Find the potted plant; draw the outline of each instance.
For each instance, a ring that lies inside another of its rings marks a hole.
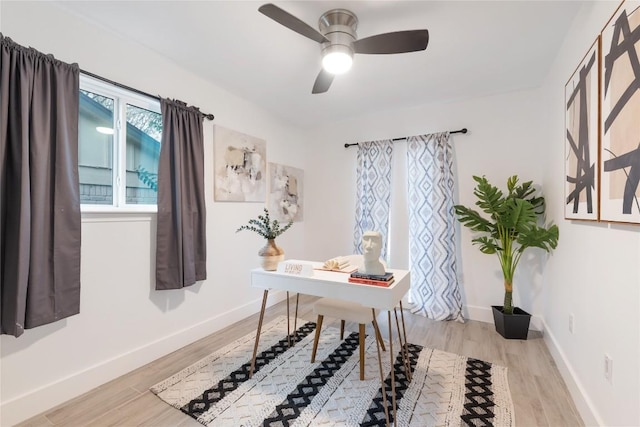
[[[257,253],[261,258],[261,265],[264,270],[271,271],[276,270],[278,263],[284,259],[284,251],[275,244],[275,238],[279,236],[286,231],[292,226],[293,221],[289,221],[285,226],[281,226],[278,220],[271,220],[268,209],[264,207],[264,215],[258,215],[257,219],[250,219],[247,224],[239,227],[236,231],[236,233],[243,230],[248,230],[256,233],[267,240],[267,244]]]
[[[544,213],[545,204],[543,196],[536,196],[531,180],[518,185],[518,176],[514,175],[507,179],[507,194],[489,183],[485,177],[472,176],[477,183],[473,193],[478,199],[476,204],[488,217],[483,216],[478,212],[462,205],[453,206],[460,222],[477,234],[472,240],[473,244],[478,245],[481,252],[487,254],[497,254],[503,274],[505,292],[503,306],[492,306],[497,331],[506,338],[526,339],[530,320],[530,315],[517,307],[513,308],[513,279],[516,268],[525,250],[532,247],[538,247],[548,253],[557,247],[559,232],[557,225],[538,225]]]

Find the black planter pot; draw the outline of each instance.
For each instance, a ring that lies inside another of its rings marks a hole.
[[[531,315],[515,306],[513,314],[503,314],[503,306],[492,306],[495,328],[498,333],[507,339],[517,339],[526,340],[528,333]]]

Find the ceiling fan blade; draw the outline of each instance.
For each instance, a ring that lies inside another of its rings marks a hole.
[[[322,69],[318,75],[316,79],[312,90],[312,94],[324,93],[327,92],[334,78],[334,74],[332,74],[323,69]]]
[[[259,7],[258,11],[268,17],[288,28],[302,35],[319,43],[329,42],[329,40],[319,32],[301,20],[273,4],[265,4]]]
[[[381,34],[357,40],[353,43],[354,53],[367,54],[387,54],[404,53],[425,50],[428,44],[429,38],[429,34],[428,30],[408,30]]]

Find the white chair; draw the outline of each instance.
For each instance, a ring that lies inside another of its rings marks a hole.
[[[371,309],[363,306],[359,304],[338,299],[328,298],[322,298],[315,302],[313,309],[317,317],[317,323],[311,360],[314,364],[324,316],[341,319],[340,339],[344,339],[344,328],[346,320],[359,324],[360,370],[360,380],[364,380],[364,371],[365,373],[364,360],[365,326],[368,322],[372,322],[376,336],[384,352],[386,350],[376,320]]]
[[[360,369],[360,380],[364,380],[364,356],[365,326],[367,323],[372,322],[377,340],[380,344],[383,351],[386,351],[379,329],[378,325],[372,310],[357,303],[331,298],[320,298],[314,305],[313,310],[317,317],[317,323],[311,359],[311,362],[314,363],[324,316],[341,319],[340,339],[344,339],[344,329],[346,320],[359,324]],[[351,255],[347,257],[351,265],[359,267],[363,265],[364,261],[362,255]]]

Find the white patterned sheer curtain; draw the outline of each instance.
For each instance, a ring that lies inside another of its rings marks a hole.
[[[362,255],[362,236],[365,231],[370,230],[379,231],[383,237],[383,244],[381,256],[385,260],[387,256],[387,243],[388,239],[391,196],[391,169],[393,149],[393,142],[388,140],[359,143],[357,156],[356,209],[354,237],[354,253]]]
[[[412,306],[411,312],[436,320],[456,320],[463,321],[461,295],[457,278],[456,259],[456,221],[454,213],[454,182],[452,152],[449,132],[445,132],[407,138],[409,224],[411,287],[410,291]]]

